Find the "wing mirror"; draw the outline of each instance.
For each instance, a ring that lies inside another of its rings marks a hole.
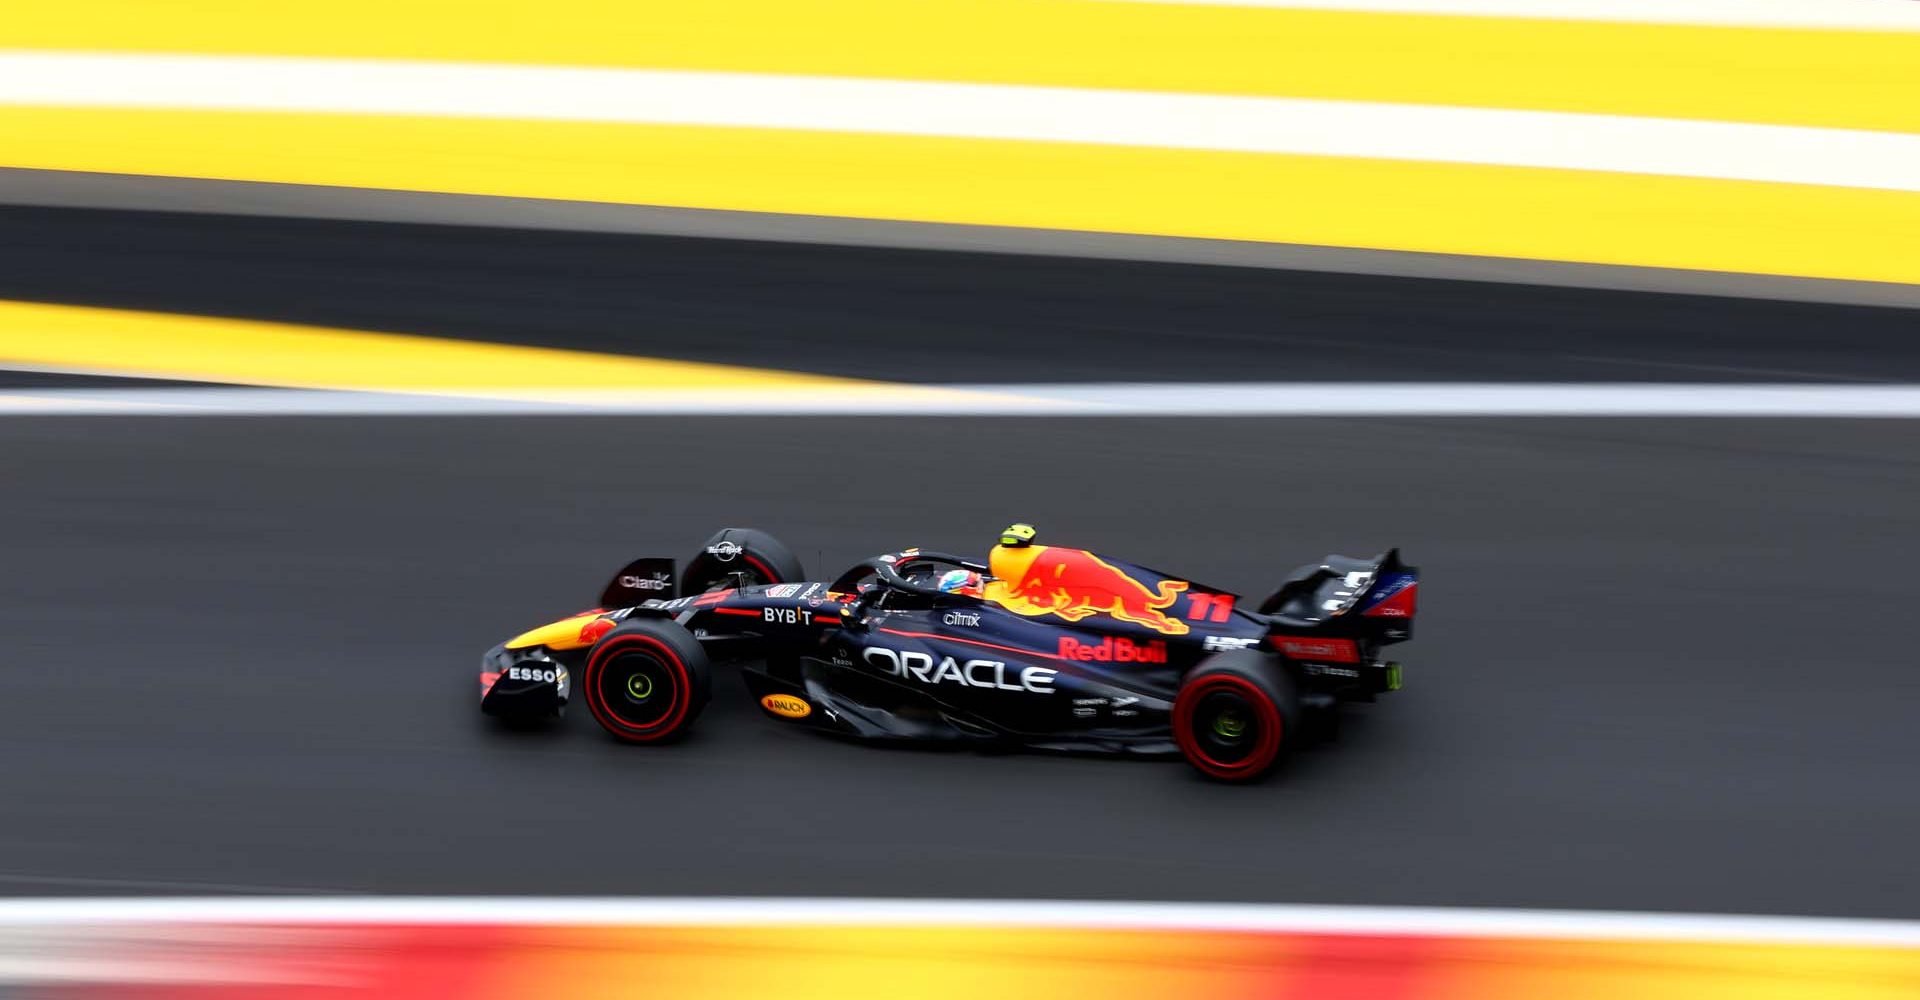
[[[870,593],[863,593],[856,596],[849,602],[841,606],[840,619],[842,628],[851,631],[864,631],[868,628],[867,613]]]

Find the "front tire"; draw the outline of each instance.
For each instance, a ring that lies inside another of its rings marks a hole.
[[[1266,775],[1275,766],[1300,719],[1297,688],[1278,659],[1251,650],[1222,653],[1206,660],[1184,679],[1173,706],[1172,730],[1184,757],[1207,778],[1226,782],[1250,782]]]
[[[622,741],[641,744],[663,743],[678,738],[691,726],[711,697],[710,665],[703,649],[687,629],[671,621],[649,619],[628,621],[604,635],[591,648],[580,682],[591,713],[604,729]]]
[[[731,578],[743,581],[745,585],[789,583],[805,580],[804,570],[798,559],[785,545],[768,533],[751,528],[728,528],[720,531],[706,541],[684,569],[680,594],[697,595]]]

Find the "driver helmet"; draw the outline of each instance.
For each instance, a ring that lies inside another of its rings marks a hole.
[[[937,582],[938,589],[943,592],[978,597],[984,593],[984,582],[980,573],[964,569],[954,569],[941,575]]]

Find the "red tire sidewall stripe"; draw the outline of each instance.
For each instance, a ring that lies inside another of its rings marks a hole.
[[[646,635],[630,634],[604,644],[590,655],[584,679],[589,708],[604,727],[624,737],[642,741],[659,738],[674,731],[686,714],[691,702],[691,676],[678,653],[659,639]],[[601,697],[599,683],[607,661],[616,652],[628,645],[646,646],[660,654],[659,659],[678,676],[674,705],[668,716],[651,726],[635,727],[619,719]]]
[[[1176,741],[1187,758],[1206,774],[1223,778],[1241,777],[1264,769],[1278,754],[1283,736],[1283,719],[1270,696],[1249,680],[1229,674],[1220,674],[1204,678],[1177,696],[1174,712],[1174,730]],[[1233,688],[1255,706],[1261,717],[1263,736],[1255,753],[1240,763],[1224,764],[1208,757],[1201,750],[1193,731],[1193,716],[1201,699],[1212,689],[1223,686]]]
[[[742,552],[741,557],[758,571],[769,584],[788,582],[780,579],[770,566],[750,553]]]

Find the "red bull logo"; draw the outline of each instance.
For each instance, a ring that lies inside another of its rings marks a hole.
[[[1084,550],[1042,546],[996,549],[993,558],[995,575],[1000,578],[987,596],[1012,612],[1031,617],[1053,615],[1074,623],[1096,614],[1144,626],[1168,635],[1186,635],[1189,625],[1164,613],[1190,585],[1184,581],[1163,581],[1153,590],[1119,569]]]
[[[1125,638],[1107,637],[1096,643],[1086,643],[1069,636],[1060,638],[1057,655],[1062,659],[1086,662],[1106,662],[1163,664],[1168,662],[1167,644],[1157,640],[1144,643],[1137,643]]]

